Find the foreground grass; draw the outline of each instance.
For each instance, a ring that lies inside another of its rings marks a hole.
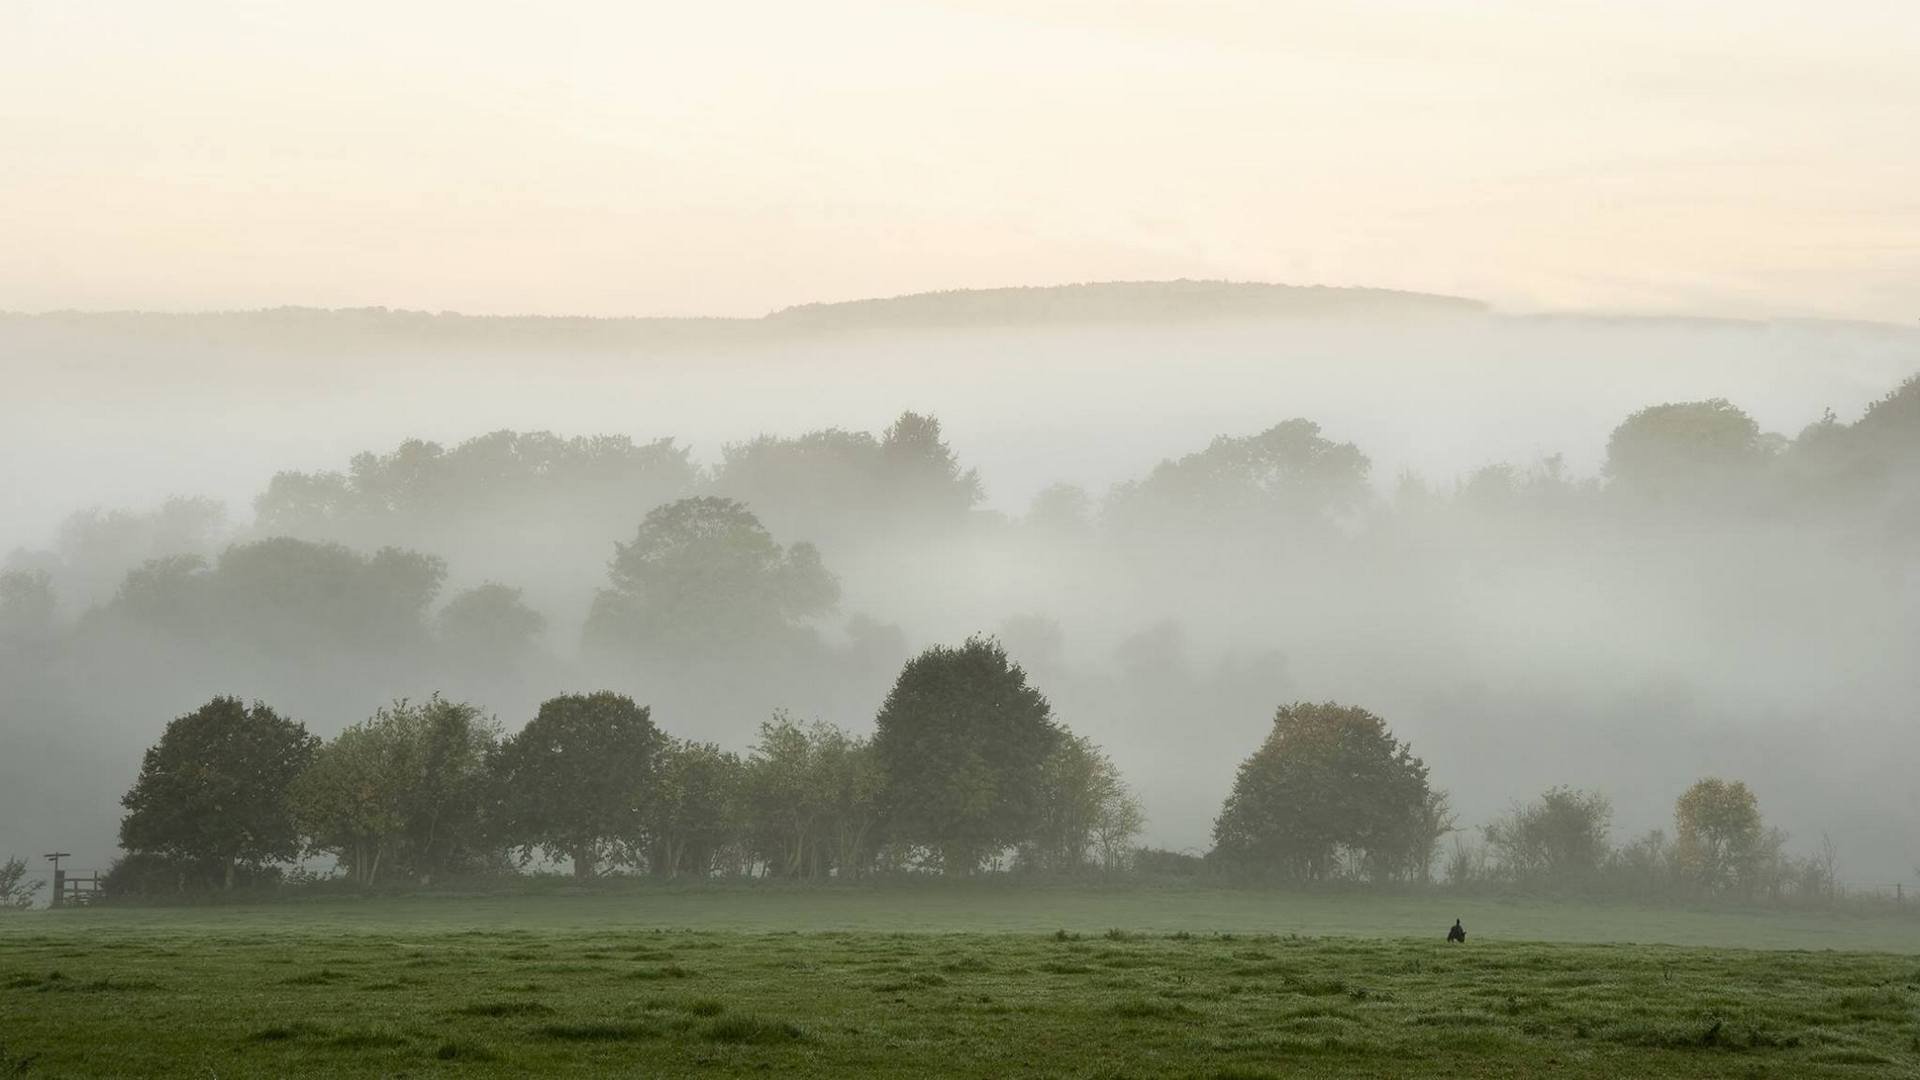
[[[630,1074],[918,1075],[1250,1078],[1272,1076],[1920,1076],[1920,958],[1906,952],[1766,951],[1665,945],[1543,944],[1476,938],[1463,948],[1420,939],[1309,937],[1279,933],[1096,930],[1057,933],[727,929],[747,902],[722,891],[619,897],[530,898],[503,905],[382,901],[232,911],[78,912],[7,919],[0,927],[0,1072],[29,1057],[26,1075],[215,1076]],[[646,903],[603,926],[576,926],[577,909]],[[662,915],[696,912],[703,898],[721,914],[667,929]],[[1024,899],[1002,900],[1072,910],[1061,894]],[[936,906],[919,908],[927,930],[948,926]],[[894,893],[892,905],[911,921],[914,895]],[[832,896],[794,902],[832,907]]]

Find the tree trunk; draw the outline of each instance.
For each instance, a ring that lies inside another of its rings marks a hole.
[[[575,849],[572,855],[573,863],[573,875],[576,880],[587,880],[593,878],[595,871],[596,860],[593,845],[586,845]]]
[[[230,857],[227,861],[224,872],[224,890],[229,891],[233,888],[235,878],[236,870],[235,860]]]

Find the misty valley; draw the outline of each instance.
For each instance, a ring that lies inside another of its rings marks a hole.
[[[622,696],[645,727],[631,782],[660,762],[711,774],[709,838],[664,865],[638,819],[590,839],[608,866],[662,873],[834,876],[884,867],[956,871],[1225,865],[1234,787],[1295,717],[1360,716],[1381,760],[1405,759],[1405,782],[1376,826],[1323,830],[1314,854],[1252,859],[1259,873],[1306,880],[1562,880],[1634,893],[1724,889],[1725,867],[1684,888],[1674,802],[1703,778],[1720,778],[1753,801],[1741,895],[1821,894],[1903,880],[1915,863],[1911,795],[1899,773],[1916,745],[1910,710],[1919,577],[1909,540],[1920,514],[1920,383],[1904,382],[1848,421],[1812,408],[1799,431],[1773,434],[1725,399],[1652,404],[1619,418],[1591,475],[1557,457],[1477,468],[1451,484],[1375,474],[1367,449],[1303,417],[1214,437],[1102,491],[1053,482],[1017,513],[983,508],[987,482],[949,444],[933,415],[906,412],[880,433],[831,428],[735,441],[709,466],[671,438],[510,431],[358,452],[334,469],[277,471],[242,515],[206,496],[70,515],[48,545],[15,549],[0,580],[1,674],[18,753],[7,754],[6,847],[19,852],[57,842],[104,869],[140,755],[168,722],[223,694],[261,705],[348,756],[341,739],[400,740],[435,759],[426,716],[457,713],[474,774],[545,705],[600,691]],[[934,838],[889,826],[887,769],[872,779],[875,719],[910,659],[987,648],[1044,704],[1040,742],[954,749],[938,769],[985,768],[977,799],[1008,804],[1014,831],[988,829],[955,867]],[[857,860],[806,851],[809,826],[770,844],[775,813],[748,814],[754,771],[806,770],[818,756],[850,756],[820,828],[859,833]],[[349,855],[301,830],[244,861]],[[512,829],[461,855],[470,869],[497,864]],[[429,872],[382,840],[387,877]],[[1541,852],[1535,827],[1580,850]],[[1126,829],[1093,842],[1095,823],[1117,815]],[[565,863],[568,845],[528,845]]]
[[[0,2],[0,1077],[726,1077],[1143,1080],[1920,1079],[1920,147],[1920,4],[1185,0],[277,3]]]
[[[1187,284],[975,293],[804,309],[762,321],[529,323],[376,312],[0,319],[0,338],[71,361],[32,374],[51,393],[110,411],[86,455],[17,401],[2,403],[20,513],[0,526],[0,910],[0,1068],[25,1073],[314,1075],[777,1070],[809,1075],[1145,1075],[1531,1075],[1891,1075],[1913,1061],[1916,684],[1920,636],[1920,383],[1911,336],[1871,328],[1517,321],[1440,299]],[[1619,351],[1610,377],[1542,369]],[[149,493],[51,513],[81,492]],[[1115,385],[1092,373],[1118,364],[1161,373]]]

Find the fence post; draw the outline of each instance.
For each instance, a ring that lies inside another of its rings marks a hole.
[[[52,880],[53,891],[49,903],[50,908],[56,908],[63,905],[65,888],[65,873],[60,866],[60,859],[69,857],[71,853],[56,851],[43,854],[52,864],[53,882]]]

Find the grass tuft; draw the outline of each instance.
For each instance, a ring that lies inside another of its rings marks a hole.
[[[1199,1014],[1191,1007],[1175,1002],[1144,998],[1135,998],[1123,1001],[1115,1005],[1112,1010],[1115,1015],[1129,1019],[1187,1020],[1195,1017]]]
[[[361,1029],[341,1033],[329,1040],[330,1045],[343,1049],[359,1050],[401,1047],[408,1044],[408,1039],[396,1032],[382,1029]]]
[[[275,1024],[255,1030],[247,1036],[248,1041],[261,1042],[274,1042],[289,1041],[300,1038],[325,1035],[325,1028],[309,1021],[302,1020],[289,1023]]]
[[[0,1039],[0,1075],[9,1076],[24,1076],[29,1074],[41,1056],[38,1052],[17,1057],[7,1043]]]
[[[597,1022],[563,1023],[549,1024],[536,1029],[536,1034],[549,1039],[582,1042],[606,1042],[631,1041],[659,1036],[660,1032],[649,1025],[638,1022],[601,1021]]]
[[[789,1021],[766,1019],[745,1015],[721,1018],[708,1025],[704,1034],[709,1041],[732,1044],[768,1045],[804,1041],[808,1036],[800,1026]]]
[[[457,1010],[458,1014],[467,1016],[495,1018],[554,1015],[555,1009],[539,1001],[490,1001],[471,1003]]]
[[[697,972],[679,964],[668,964],[660,967],[636,969],[625,974],[626,978],[640,980],[653,980],[686,979],[696,977]]]
[[[440,1044],[433,1053],[435,1059],[449,1061],[493,1062],[498,1060],[498,1054],[482,1044],[461,1040],[448,1040]]]

